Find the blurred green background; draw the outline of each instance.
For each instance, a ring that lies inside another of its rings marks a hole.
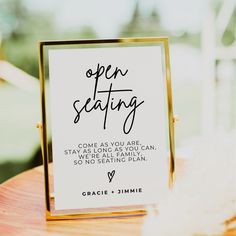
[[[96,2],[92,1],[58,1],[0,0],[0,60],[8,62],[38,79],[38,61],[37,42],[41,40],[60,39],[108,38],[119,37],[156,36],[169,36],[171,45],[170,49],[174,105],[175,113],[179,115],[181,121],[177,127],[176,137],[177,152],[180,156],[189,155],[189,148],[200,136],[212,134],[216,129],[220,132],[230,132],[235,129],[236,113],[236,81],[235,77],[236,43],[236,10],[235,1],[227,0],[223,1],[217,0],[207,1],[203,0],[195,1],[180,0],[177,5],[175,0],[163,1],[133,1],[115,1],[101,0]],[[38,132],[35,127],[40,118],[40,108],[39,87],[33,78],[26,76],[23,84],[13,69],[5,73],[6,67],[0,63],[0,183],[22,171],[33,167],[42,163],[40,153]]]

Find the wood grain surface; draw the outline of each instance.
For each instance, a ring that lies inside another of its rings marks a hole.
[[[114,219],[75,220],[55,221],[46,222],[45,219],[44,194],[43,177],[42,168],[39,167],[23,173],[11,179],[0,186],[0,236],[21,235],[82,235],[86,236],[95,235],[112,236],[125,235],[136,236],[141,235],[141,226],[143,221],[143,217],[118,218]]]
[[[137,236],[141,235],[141,230],[144,217],[133,217],[119,218],[105,219],[75,220],[45,221],[44,195],[43,176],[42,166],[23,173],[15,177],[0,185],[0,236],[23,235],[31,235],[29,236],[38,235],[77,235],[90,236],[94,235],[103,236],[123,236],[127,235],[132,236]],[[236,231],[231,231],[224,235],[231,236],[236,235]]]

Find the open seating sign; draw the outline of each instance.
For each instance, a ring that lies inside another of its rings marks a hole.
[[[124,39],[57,41],[40,42],[40,67],[42,114],[42,152],[44,160],[47,219],[68,218],[72,217],[107,216],[127,214],[142,214],[147,206],[155,206],[168,189],[168,183],[172,178],[174,170],[174,152],[173,121],[168,44],[168,38],[130,38]],[[49,167],[49,159],[52,159],[52,174]]]

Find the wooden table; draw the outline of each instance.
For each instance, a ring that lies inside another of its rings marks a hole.
[[[25,172],[11,179],[0,186],[0,236],[21,235],[79,235],[88,236],[92,235],[115,236],[122,235],[136,236],[141,235],[141,228],[143,220],[143,217],[118,218],[114,219],[79,220],[52,221],[48,222],[45,221],[44,192],[42,166]]]
[[[36,235],[77,235],[90,236],[94,235],[103,236],[126,236],[124,235],[133,236],[137,236],[141,235],[142,223],[145,217],[138,217],[107,219],[85,220],[75,220],[53,221],[45,222],[44,198],[43,175],[42,167],[38,167],[20,174],[19,175],[0,185],[0,236],[23,235],[28,235],[32,236]],[[236,235],[236,231],[232,232],[228,232],[225,236]]]

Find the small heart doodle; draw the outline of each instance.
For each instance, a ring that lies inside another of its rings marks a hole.
[[[113,171],[107,173],[109,180],[109,184],[111,182],[115,174],[115,170],[111,170]]]

